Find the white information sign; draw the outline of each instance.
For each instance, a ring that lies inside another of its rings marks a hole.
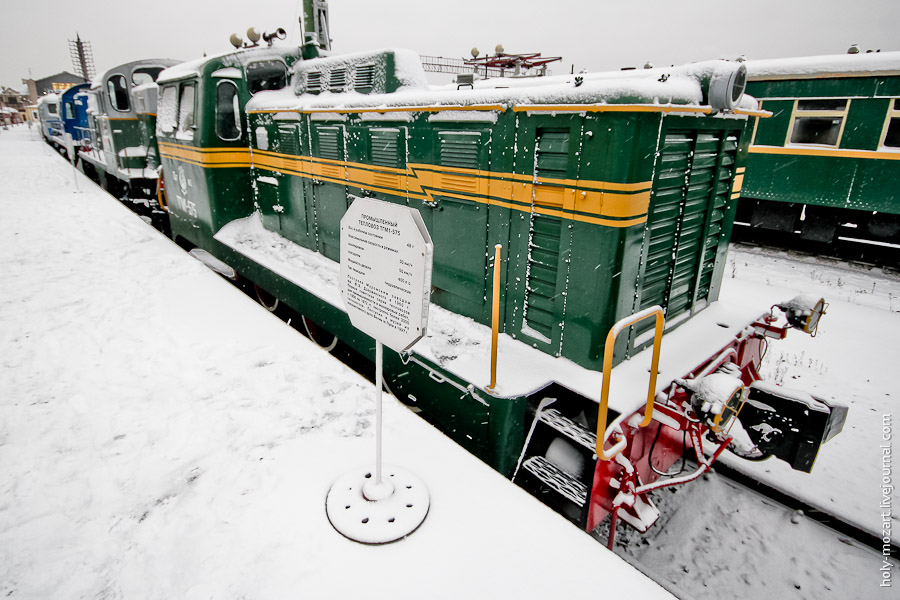
[[[426,332],[431,283],[433,244],[419,212],[413,208],[366,198],[357,198],[341,220],[340,291],[352,323],[357,328],[397,352],[403,352],[412,347]]]

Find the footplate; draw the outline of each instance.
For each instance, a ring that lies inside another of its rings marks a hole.
[[[560,469],[541,456],[534,456],[525,461],[522,466],[527,471],[536,477],[542,482],[579,506],[583,506],[587,502],[588,487]]]

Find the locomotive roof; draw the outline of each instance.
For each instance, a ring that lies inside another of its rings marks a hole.
[[[888,52],[832,55],[746,61],[749,80],[782,79],[804,79],[842,77],[855,77],[873,75],[900,75],[900,51]]]
[[[77,84],[66,90],[61,93],[60,96],[61,99],[66,100],[71,97],[75,96],[76,94],[85,92],[91,85],[88,83],[84,83],[82,84]]]
[[[257,94],[249,103],[248,110],[257,111],[288,110],[321,110],[376,109],[381,107],[494,106],[500,109],[510,105],[597,104],[635,104],[703,106],[704,98],[703,84],[716,74],[734,71],[738,65],[724,61],[711,61],[673,68],[572,75],[524,79],[499,78],[477,82],[474,89],[460,90],[455,85],[429,87],[425,81],[423,70],[416,54],[410,51],[386,50],[399,56],[398,67],[402,72],[398,78],[407,84],[394,93],[366,94],[351,92],[296,93],[291,89]],[[294,68],[296,74],[321,66],[322,70],[368,59],[376,53],[363,53],[358,55],[337,56],[298,62]],[[740,107],[752,110],[758,108],[754,99],[745,97]]]
[[[198,77],[203,74],[204,69],[212,67],[218,68],[241,65],[260,60],[283,58],[292,51],[299,55],[300,49],[296,47],[284,47],[274,46],[272,47],[256,47],[229,51],[173,65],[162,72],[157,79],[157,83],[165,83],[179,80],[190,77]]]
[[[102,86],[102,82],[112,75],[117,73],[130,72],[139,67],[152,66],[169,67],[177,64],[181,61],[171,59],[158,58],[154,59],[143,59],[118,65],[109,69],[91,82],[91,88],[94,89]]]

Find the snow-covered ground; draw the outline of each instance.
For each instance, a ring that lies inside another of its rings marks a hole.
[[[581,594],[602,582],[604,591],[617,597],[668,598],[669,594],[391,399],[385,405],[385,460],[416,473],[430,489],[431,508],[422,526],[406,539],[383,546],[365,546],[345,539],[331,527],[325,513],[325,497],[334,480],[374,458],[372,386],[283,324],[190,257],[80,175],[75,193],[72,169],[23,126],[0,134],[0,463],[0,598],[194,599],[221,598],[540,598]]]
[[[81,177],[75,195],[72,170],[24,127],[0,134],[0,344],[0,597],[199,598],[350,596],[372,584],[371,596],[460,597],[538,597],[590,592],[644,598],[666,595],[627,565],[391,401],[386,406],[386,460],[408,468],[424,479],[432,492],[432,509],[421,529],[397,544],[374,548],[351,543],[330,529],[323,504],[329,485],[346,471],[368,461],[372,447],[370,386],[257,307]],[[725,457],[732,466],[880,536],[882,531],[882,424],[885,414],[896,420],[897,391],[893,387],[900,330],[900,279],[877,271],[752,249],[732,248],[721,297],[723,303],[759,302],[760,310],[802,292],[822,294],[831,304],[814,339],[794,330],[787,340],[771,343],[763,372],[769,379],[850,405],[845,431],[822,447],[812,474],[799,473],[772,459],[761,464]],[[624,553],[682,598],[890,598],[892,589],[878,587],[881,564],[875,554],[714,475],[660,501],[662,523]],[[897,491],[891,490],[893,540],[898,541]]]
[[[894,544],[900,543],[900,492],[883,483],[883,466],[892,466],[891,457],[884,454],[885,446],[897,448],[900,395],[896,383],[900,361],[900,276],[885,274],[881,270],[812,258],[800,258],[776,251],[732,247],[720,301],[728,302],[755,296],[789,298],[799,292],[820,295],[830,303],[814,339],[795,330],[784,340],[771,343],[762,370],[766,379],[848,405],[849,411],[842,433],[822,446],[811,474],[793,471],[786,463],[772,459],[755,464],[727,454],[722,461],[735,468],[881,538],[884,530],[883,504],[892,504],[890,533]],[[894,440],[885,440],[884,419],[893,421],[889,434]],[[892,486],[896,486],[896,478],[891,474]]]

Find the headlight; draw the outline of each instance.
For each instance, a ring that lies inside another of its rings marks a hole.
[[[715,110],[731,110],[738,106],[745,92],[747,80],[747,72],[745,64],[739,64],[736,68],[722,69],[713,74],[709,84],[709,103]]]

